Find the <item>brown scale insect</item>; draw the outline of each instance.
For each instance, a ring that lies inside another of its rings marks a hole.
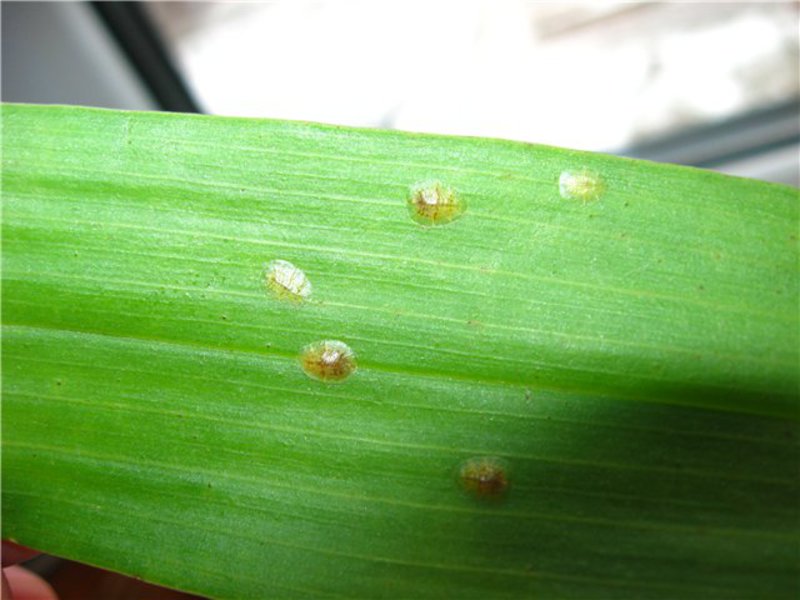
[[[349,377],[356,369],[355,355],[348,345],[338,340],[323,340],[309,345],[304,348],[301,355],[301,366],[307,375],[318,380],[328,382],[337,382],[342,381]]]
[[[498,458],[485,456],[487,457],[473,457],[463,462],[459,470],[459,478],[461,486],[467,493],[479,499],[486,500],[500,500],[505,497],[509,489],[508,468],[506,462]]]

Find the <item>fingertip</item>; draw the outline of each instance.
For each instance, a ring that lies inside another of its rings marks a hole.
[[[14,600],[59,600],[52,587],[43,579],[39,576],[24,568],[19,566],[12,566],[4,569],[4,577],[10,590],[9,599]],[[3,598],[7,598],[5,592]]]

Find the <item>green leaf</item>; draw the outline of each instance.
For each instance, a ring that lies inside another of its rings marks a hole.
[[[696,170],[506,141],[432,136],[264,120],[8,105],[3,106],[3,535],[27,546],[218,598],[794,598],[798,594],[800,538],[798,461],[799,313],[797,189]],[[308,377],[299,358],[305,346],[324,340],[340,340],[354,351],[357,370],[336,382]],[[304,300],[265,282],[271,261],[288,261],[306,274],[312,292]],[[461,466],[472,458],[486,476],[460,481]],[[412,219],[415,199],[427,213]]]

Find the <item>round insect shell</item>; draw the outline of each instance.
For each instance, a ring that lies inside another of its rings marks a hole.
[[[310,297],[312,290],[311,284],[304,271],[288,261],[276,258],[267,264],[265,270],[265,283],[269,292],[276,298],[295,303],[302,303]]]
[[[414,221],[425,226],[431,226],[444,225],[462,217],[466,209],[466,202],[454,189],[437,181],[420,183],[412,187],[407,203],[409,214]]]
[[[327,382],[341,382],[348,378],[355,372],[357,367],[355,354],[347,344],[338,340],[323,340],[307,345],[302,351],[300,360],[303,371],[310,377],[317,380]]]
[[[507,496],[510,486],[510,474],[508,462],[498,457],[489,456],[471,457],[460,464],[458,472],[459,483],[464,492],[478,500],[495,502],[503,500]]]

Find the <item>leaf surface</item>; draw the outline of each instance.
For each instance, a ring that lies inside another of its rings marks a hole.
[[[498,140],[454,138],[275,121],[70,108],[3,105],[3,535],[42,550],[217,598],[612,598],[793,598],[799,592],[798,367],[799,360],[798,190],[699,170]],[[300,366],[301,349],[320,340],[341,340],[354,351],[358,370],[338,383],[311,379]],[[417,188],[435,183],[452,190],[467,208],[458,218],[427,227],[411,218],[407,202]],[[459,485],[459,468],[474,457],[497,457],[507,466],[508,491],[500,500],[475,497]],[[304,302],[277,296],[265,285],[265,268],[277,259],[302,269],[314,290]],[[562,173],[591,173],[603,186],[597,198],[561,197]]]

